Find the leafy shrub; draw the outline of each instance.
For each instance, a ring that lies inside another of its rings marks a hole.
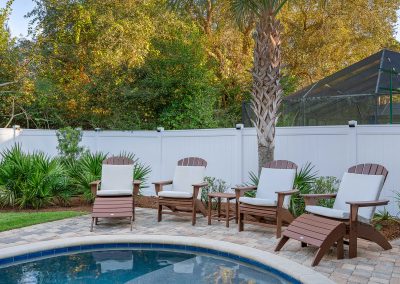
[[[298,171],[295,178],[294,187],[296,189],[300,192],[291,196],[290,205],[289,209],[295,217],[299,216],[305,212],[305,205],[303,197],[299,196],[302,194],[309,194],[312,188],[315,181],[317,172],[314,170],[314,166],[311,165],[311,163],[307,163]]]
[[[59,129],[56,133],[58,142],[57,148],[61,157],[67,160],[75,160],[79,158],[81,154],[85,151],[85,148],[79,145],[82,139],[83,134],[81,129],[74,129],[70,126],[63,128]]]
[[[340,180],[335,177],[331,176],[328,176],[324,177],[320,177],[316,178],[312,186],[311,191],[310,193],[315,194],[330,194],[337,193],[339,187],[340,181]],[[319,200],[318,205],[330,208],[332,208],[335,200],[334,198],[329,198],[331,199],[323,199]]]
[[[383,211],[378,211],[378,213],[375,213],[372,220],[373,220],[373,223],[376,229],[379,231],[383,228],[383,223],[387,222],[388,221],[394,221],[397,219],[391,215],[387,210],[388,209],[384,208]]]
[[[201,198],[202,202],[208,206],[208,195],[209,193],[222,192],[220,193],[226,192],[229,187],[225,181],[221,179],[218,179],[214,177],[205,177],[204,180],[209,184],[203,188],[201,192]]]
[[[55,198],[65,202],[69,200],[70,194],[68,190],[68,178],[65,169],[58,159],[52,159],[41,152],[35,152],[31,154],[27,154],[23,153],[20,146],[16,145],[10,149],[7,149],[1,153],[2,159],[0,166],[0,206],[7,206],[25,208],[29,207],[38,209],[52,203]]]

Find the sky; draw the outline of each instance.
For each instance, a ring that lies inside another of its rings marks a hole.
[[[34,4],[33,0],[14,0],[12,7],[12,13],[9,20],[8,25],[10,29],[13,36],[19,37],[21,36],[26,37],[28,34],[28,29],[29,19],[23,17],[34,8]],[[396,37],[400,42],[400,9],[397,14],[398,14],[398,20]],[[0,8],[4,8],[6,4],[7,0],[0,0]]]

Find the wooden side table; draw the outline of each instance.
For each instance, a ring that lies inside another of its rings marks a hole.
[[[229,221],[235,219],[236,225],[238,222],[238,215],[237,217],[238,204],[237,199],[236,201],[234,213],[231,217],[230,214],[230,200],[235,199],[236,199],[236,196],[234,193],[221,193],[215,192],[217,193],[209,193],[208,196],[208,225],[211,225],[211,219],[215,219],[219,221],[221,220],[223,215],[226,222],[226,227],[229,227]],[[213,197],[217,199],[217,212],[216,214],[212,214],[212,201]],[[226,201],[225,212],[221,212],[221,199],[225,197]]]

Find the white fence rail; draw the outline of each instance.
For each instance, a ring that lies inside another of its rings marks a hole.
[[[220,178],[228,182],[231,186],[248,181],[248,172],[257,170],[257,142],[255,129],[249,128],[239,130],[233,129],[218,129],[171,131],[158,132],[154,131],[85,131],[83,137],[82,144],[92,151],[100,151],[116,154],[122,151],[134,152],[144,163],[151,166],[152,170],[150,181],[167,179],[172,178],[174,167],[180,158],[188,156],[198,156],[208,160],[207,175]],[[345,126],[297,127],[277,128],[277,134],[275,158],[291,160],[301,166],[308,162],[312,163],[320,176],[335,176],[340,178],[347,168],[358,163],[380,163],[389,169],[389,175],[382,193],[382,198],[389,198],[392,202],[388,208],[392,214],[397,214],[398,208],[394,200],[394,191],[400,191],[400,152],[396,147],[400,142],[400,125],[375,125],[373,126],[359,126],[352,128]],[[39,150],[53,156],[57,154],[57,142],[55,131],[49,130],[27,130],[0,129],[0,150],[11,146],[15,143],[19,143],[25,151],[32,151]],[[150,186],[144,194],[154,194],[154,189]]]

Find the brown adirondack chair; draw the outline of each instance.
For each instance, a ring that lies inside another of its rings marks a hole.
[[[277,160],[267,163],[262,169],[259,180],[258,186],[235,187],[236,197],[239,203],[238,209],[239,221],[239,231],[244,231],[244,223],[266,226],[271,226],[271,221],[276,227],[276,235],[278,239],[281,235],[281,228],[283,223],[291,223],[294,218],[288,209],[291,195],[298,191],[293,189],[294,182],[296,174],[297,165],[292,162],[284,160]],[[257,189],[255,198],[248,197],[244,197],[244,192]],[[254,220],[248,220],[250,216]]]
[[[204,159],[195,157],[188,157],[178,161],[173,180],[162,181],[158,182],[153,182],[157,196],[158,204],[158,222],[162,221],[162,214],[168,214],[186,216],[188,215],[192,216],[192,225],[194,226],[196,222],[196,214],[199,212],[206,216],[207,212],[199,198],[198,200],[200,189],[208,184],[204,180],[207,163]],[[172,190],[163,190],[163,185],[172,185]],[[168,211],[162,210],[168,207]]]
[[[134,161],[126,157],[118,156],[114,156],[104,160],[102,163],[102,175],[101,180],[94,181],[90,183],[92,193],[95,197],[92,212],[92,218],[91,231],[93,231],[93,224],[98,224],[98,218],[115,218],[126,217],[130,218],[131,228],[132,231],[132,223],[135,218],[135,197],[139,192],[141,181],[133,180]]]
[[[306,205],[306,211],[316,217],[319,222],[314,222],[314,228],[308,227],[307,236],[303,235],[306,232],[302,228],[293,230],[290,236],[284,236],[277,245],[276,250],[280,250],[289,238],[299,239],[298,232],[302,230],[302,239],[308,238],[307,243],[321,243],[320,247],[316,255],[313,265],[316,265],[329,248],[335,243],[334,239],[326,241],[328,234],[325,239],[321,238],[325,229],[324,224],[328,224],[333,221],[340,225],[345,225],[345,229],[342,237],[349,240],[344,242],[349,245],[349,258],[353,258],[357,256],[357,239],[359,238],[368,240],[376,243],[386,250],[393,248],[386,238],[370,224],[372,218],[375,211],[375,207],[389,204],[387,200],[379,200],[380,194],[388,174],[387,170],[384,166],[376,164],[360,164],[349,168],[348,172],[344,174],[337,194],[307,194],[303,195]],[[333,208],[327,208],[315,205],[320,199],[336,198]],[[297,227],[309,226],[309,224],[303,225],[306,214],[297,218],[293,224],[298,223]],[[339,247],[344,243],[340,239],[338,242],[339,253],[343,258],[342,248]],[[299,218],[303,218],[301,222],[296,222]],[[290,225],[287,232],[291,231]]]

